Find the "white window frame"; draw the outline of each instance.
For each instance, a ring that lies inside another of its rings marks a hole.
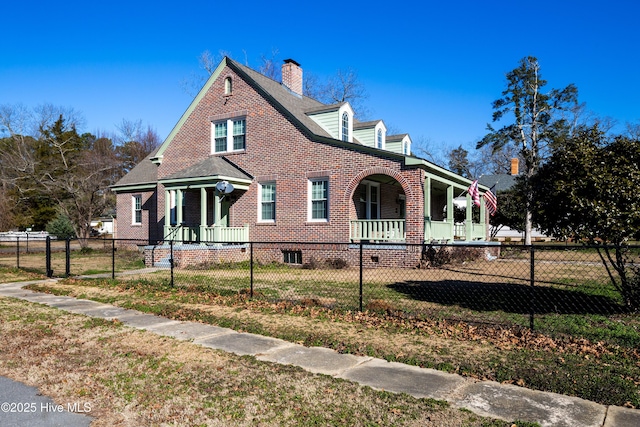
[[[342,113],[340,121],[341,133],[341,140],[347,142],[349,142],[350,138],[350,119],[349,115],[346,111]]]
[[[241,152],[246,150],[247,123],[245,117],[235,117],[224,120],[212,121],[211,124],[211,154],[217,154],[233,152]],[[222,151],[216,151],[216,124],[226,124],[226,149]],[[243,120],[244,124],[244,133],[242,134],[234,135],[234,123],[238,122]],[[234,136],[244,135],[244,143],[242,148],[234,149]]]
[[[380,183],[371,181],[364,180],[360,183],[365,186],[366,190],[365,198],[364,202],[365,206],[365,215],[367,220],[374,219],[380,219],[381,210],[380,189]],[[376,198],[376,202],[372,204],[372,194],[375,194]],[[372,215],[372,209],[373,205],[375,208],[375,215]]]
[[[308,180],[308,198],[307,208],[308,212],[307,219],[310,222],[314,222],[323,223],[329,222],[330,212],[330,185],[328,177],[321,177],[317,178],[312,178]],[[326,196],[323,200],[325,201],[326,205],[326,214],[324,218],[313,218],[313,201],[318,201],[321,199],[313,199],[313,184],[317,182],[326,182]]]
[[[132,195],[132,225],[142,225],[142,197],[141,193],[136,195]],[[139,213],[139,221],[136,219]]]
[[[353,142],[353,136],[354,114],[352,109],[349,103],[345,102],[338,110],[338,134],[337,136],[339,140],[347,142]],[[347,117],[346,130],[343,125],[343,121],[344,113],[346,113]]]
[[[258,209],[258,222],[265,223],[275,223],[277,217],[276,212],[277,189],[275,181],[267,181],[269,182],[260,183],[259,186]],[[265,201],[263,198],[263,188],[266,186],[274,186],[274,194],[273,201]],[[263,204],[268,203],[273,205],[273,218],[263,218]]]
[[[232,94],[233,86],[233,82],[231,77],[226,77],[225,80],[224,85],[225,95],[230,95]]]

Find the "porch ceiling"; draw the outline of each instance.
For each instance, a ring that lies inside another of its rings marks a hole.
[[[363,179],[365,181],[370,181],[380,183],[387,185],[391,185],[396,186],[401,188],[402,187],[400,183],[392,177],[387,175],[381,174],[373,174],[375,175],[370,175]]]

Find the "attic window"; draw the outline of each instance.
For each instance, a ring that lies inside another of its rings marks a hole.
[[[349,141],[349,116],[347,112],[344,112],[342,115],[341,125],[342,131],[342,141]]]
[[[382,149],[383,147],[383,139],[382,130],[380,129],[378,129],[377,134],[377,147],[378,149]]]
[[[227,77],[225,80],[224,91],[225,89],[225,95],[231,95],[232,93],[232,81],[231,77]]]

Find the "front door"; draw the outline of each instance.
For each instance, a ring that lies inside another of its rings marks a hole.
[[[360,197],[361,207],[360,212],[364,215],[364,219],[375,220],[380,218],[380,206],[379,202],[380,198],[380,188],[378,183],[367,181],[363,181],[360,185]]]

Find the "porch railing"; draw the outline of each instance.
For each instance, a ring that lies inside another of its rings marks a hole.
[[[350,220],[350,239],[360,241],[364,240],[375,241],[403,241],[406,239],[405,226],[405,220],[401,219],[391,219],[387,220]]]
[[[486,228],[484,224],[473,223],[468,228],[466,223],[461,223],[455,224],[448,221],[437,221],[425,220],[425,241],[428,242],[436,240],[439,241],[452,241],[457,239],[466,241],[479,240],[484,240],[486,237]]]
[[[249,241],[249,225],[239,227],[226,227],[220,226],[204,227],[192,226],[170,227],[165,227],[165,236],[167,236],[167,240],[172,240],[178,242],[198,242],[202,241],[211,242],[219,242],[224,243],[228,242],[235,243],[243,243]]]
[[[241,227],[226,227],[220,226],[204,227],[204,235],[202,240],[216,242],[240,242],[244,243],[249,241],[249,225],[245,225]]]
[[[426,219],[424,227],[425,235],[425,241],[430,242],[434,240],[443,241],[449,241],[454,239],[454,225],[452,222],[444,221],[437,221]]]

